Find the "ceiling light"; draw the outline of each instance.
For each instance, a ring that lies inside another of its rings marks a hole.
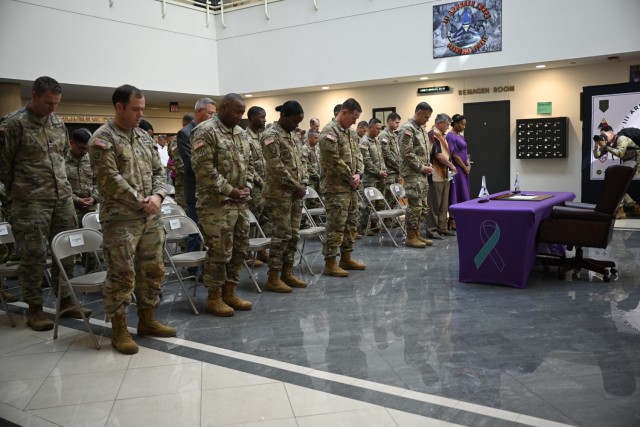
[[[430,78],[428,77],[421,77],[418,79],[423,80],[427,80]]]
[[[541,69],[546,68],[546,65],[544,65],[540,64],[542,65],[538,65],[534,68]]]
[[[250,98],[254,95],[250,94],[245,94],[244,96],[247,98]]]
[[[320,88],[323,90],[328,90],[331,88],[328,86],[324,86]]]

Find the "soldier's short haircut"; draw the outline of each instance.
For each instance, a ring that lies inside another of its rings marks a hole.
[[[76,143],[80,143],[87,144],[92,135],[90,131],[88,129],[84,128],[81,128],[74,130],[71,135],[71,140],[75,141]]]
[[[200,98],[196,103],[194,109],[196,111],[200,109],[206,108],[206,106],[211,104],[215,106],[216,102],[213,100],[209,98],[205,97],[206,98]]]
[[[433,110],[431,106],[428,103],[424,102],[420,102],[416,107],[415,111],[416,113],[420,111],[429,111],[433,112]]]
[[[366,127],[368,127],[368,122],[363,120],[364,121],[360,121],[357,125],[357,128]]]
[[[41,76],[34,81],[32,86],[32,90],[35,94],[39,96],[43,95],[46,91],[50,91],[52,94],[57,95],[62,93],[62,86],[54,79],[50,77],[46,76]]]
[[[342,108],[342,104],[336,104],[334,107],[333,111],[334,115],[337,115],[340,111]]]
[[[250,119],[255,116],[262,114],[266,114],[266,112],[264,108],[257,106],[253,106],[248,110],[247,115],[247,117]]]
[[[368,123],[369,126],[374,126],[379,123],[383,123],[379,119],[374,117],[375,118],[371,118]]]
[[[440,113],[436,115],[435,122],[436,124],[442,122],[451,122],[451,118],[446,114],[444,113]]]
[[[401,116],[398,114],[394,112],[391,112],[387,117],[387,122],[391,121],[400,120],[401,120]]]
[[[319,126],[319,119],[314,117],[312,119],[311,117],[309,124],[310,122],[310,125],[318,124]]]
[[[150,131],[148,130],[154,131],[154,129],[152,125],[147,120],[141,119],[139,125],[140,128],[145,131]]]
[[[221,102],[221,107],[232,102],[237,102],[244,103],[242,96],[236,93],[227,93],[223,98]]]
[[[185,126],[190,123],[193,122],[194,118],[193,114],[191,113],[187,113],[183,115],[182,120]]]
[[[321,133],[319,131],[312,129],[308,131],[308,136],[317,136]]]
[[[341,109],[349,111],[355,111],[362,112],[362,109],[359,103],[354,99],[350,98],[348,99],[342,103],[342,107]]]
[[[144,96],[141,90],[131,85],[125,84],[115,89],[115,90],[112,96],[112,102],[115,108],[117,103],[121,103],[124,106],[128,105],[131,95],[135,95],[135,98],[140,99]]]
[[[287,117],[300,115],[304,114],[303,108],[296,100],[290,100],[275,108],[276,111]]]

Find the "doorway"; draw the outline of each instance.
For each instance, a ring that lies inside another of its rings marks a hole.
[[[511,188],[510,177],[510,101],[494,101],[492,102],[465,103],[463,107],[463,114],[466,118],[467,123],[464,135],[468,145],[468,151],[471,155],[472,167],[470,176],[471,198],[477,197],[480,191],[482,176],[486,176],[487,189],[491,193],[507,190]]]

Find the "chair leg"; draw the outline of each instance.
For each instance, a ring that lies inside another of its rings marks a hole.
[[[396,248],[398,247],[397,243],[387,227],[381,219],[378,219],[379,228],[381,224],[387,234],[390,238]]]
[[[2,292],[0,292],[0,301],[2,304],[3,308],[7,314],[8,315],[11,326],[15,328],[16,324],[12,314],[2,294]],[[0,286],[1,288],[4,284],[4,279],[0,281]]]
[[[192,309],[195,315],[199,315],[199,312],[195,306],[191,297],[184,283],[180,273],[179,273],[175,267],[174,268],[175,273],[176,271],[176,276],[183,290],[184,294]],[[197,276],[196,278],[196,284],[197,282]]]
[[[246,260],[242,262],[249,275],[254,285],[259,293],[262,293],[261,289],[256,280],[253,274],[253,270],[249,268],[248,264],[247,264]]]

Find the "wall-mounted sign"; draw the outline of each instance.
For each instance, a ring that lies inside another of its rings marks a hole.
[[[172,112],[178,112],[180,111],[179,107],[179,103],[177,102],[170,102],[169,105],[169,111]]]
[[[446,85],[448,86],[438,86],[422,88],[418,88],[417,90],[417,94],[420,95],[435,93],[439,93],[446,92],[450,91],[450,86]]]
[[[458,94],[461,96],[481,94],[485,94],[493,92],[493,93],[514,92],[515,90],[515,86],[496,86],[492,87],[484,87],[468,89],[463,89],[458,91]]]
[[[552,114],[552,102],[538,102],[537,105],[537,114]]]

